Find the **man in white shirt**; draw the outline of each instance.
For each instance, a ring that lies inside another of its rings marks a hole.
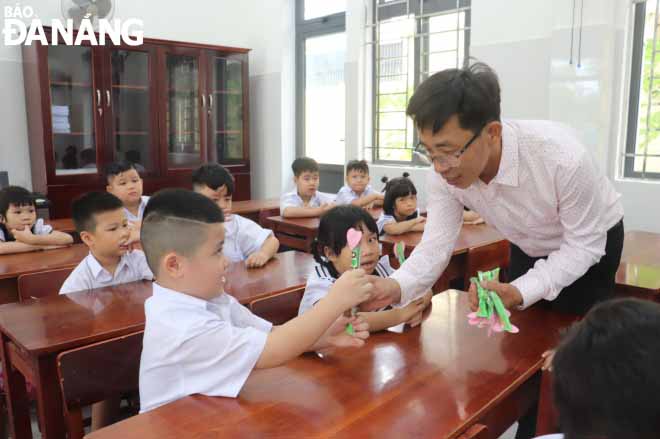
[[[418,127],[421,149],[433,160],[434,172],[428,174],[428,219],[423,239],[403,266],[393,274],[391,280],[378,282],[379,298],[406,301],[423,293],[433,284],[446,268],[461,227],[463,205],[479,213],[485,221],[499,230],[512,244],[511,283],[491,282],[488,287],[498,292],[506,306],[526,308],[543,299],[562,310],[583,313],[594,303],[612,295],[623,242],[623,208],[611,183],[594,165],[588,153],[568,127],[545,121],[500,121],[499,87],[495,73],[486,65],[479,63],[465,69],[451,69],[436,73],[419,86],[409,103],[407,111]]]
[[[463,206],[475,211],[489,224],[496,228],[511,242],[510,283],[490,282],[484,286],[498,293],[507,308],[526,308],[543,299],[553,308],[583,314],[596,302],[612,296],[623,244],[623,209],[611,182],[596,168],[584,147],[569,128],[556,123],[544,121],[500,121],[500,91],[496,74],[486,64],[478,63],[465,69],[450,69],[436,73],[419,86],[408,104],[407,113],[415,123],[421,140],[417,150],[432,159],[434,171],[427,176],[428,216],[422,241],[403,265],[388,279],[373,278],[377,291],[376,298],[365,308],[376,308],[388,301],[408,301],[429,289],[447,267],[461,227]],[[470,286],[470,305],[475,311],[478,305],[475,286]]]

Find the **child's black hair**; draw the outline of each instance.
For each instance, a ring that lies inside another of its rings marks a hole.
[[[22,187],[18,186],[8,186],[0,190],[0,217],[6,220],[7,214],[11,205],[20,206],[32,206],[36,209],[35,197],[33,193]],[[14,241],[15,239],[11,233],[2,222],[0,224],[0,229],[3,233],[6,241]]]
[[[366,160],[352,160],[347,163],[346,170],[346,176],[348,176],[349,172],[354,171],[362,172],[368,175],[369,173],[369,168],[367,163]]]
[[[138,171],[134,163],[126,161],[119,161],[108,164],[105,168],[104,172],[107,182],[110,183],[110,179],[120,174],[128,171],[132,169]]]
[[[553,358],[553,391],[562,429],[567,439],[593,437],[612,439],[649,439],[658,437],[660,430],[660,374],[656,371],[660,360],[660,344],[657,339],[660,334],[660,305],[650,301],[627,298],[607,301],[597,305],[565,335]]]
[[[294,160],[292,164],[292,169],[294,176],[298,177],[304,172],[319,172],[319,166],[317,162],[313,159],[308,157],[301,157]]]
[[[215,163],[209,163],[201,166],[192,173],[192,181],[193,187],[198,186],[205,185],[214,191],[223,186],[225,186],[227,190],[227,195],[232,195],[234,191],[234,181],[232,176],[227,169],[220,165]]]
[[[95,215],[101,214],[106,212],[118,210],[123,208],[123,204],[120,199],[108,192],[101,192],[96,191],[86,193],[76,199],[72,204],[72,217],[78,233],[82,233],[83,231],[94,232],[96,227]]]
[[[347,233],[350,228],[356,228],[362,222],[367,229],[377,235],[378,229],[376,222],[372,217],[365,209],[351,205],[341,205],[331,209],[321,216],[317,236],[312,245],[312,252],[316,261],[320,264],[327,268],[331,275],[335,278],[340,276],[333,264],[324,256],[324,248],[328,247],[334,254],[338,255],[347,244]]]
[[[408,178],[409,174],[405,171],[402,176],[390,180],[385,176],[380,180],[386,184],[384,189],[385,193],[383,204],[383,210],[385,214],[396,217],[395,214],[395,205],[396,199],[412,195],[417,195],[417,191],[412,181]],[[407,218],[405,220],[413,219],[417,217],[417,212],[415,212]]]

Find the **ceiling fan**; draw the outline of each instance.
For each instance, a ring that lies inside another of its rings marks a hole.
[[[75,27],[78,28],[83,20],[89,20],[95,25],[97,24],[99,19],[110,19],[114,12],[113,0],[62,0],[62,10],[65,17],[73,20]]]

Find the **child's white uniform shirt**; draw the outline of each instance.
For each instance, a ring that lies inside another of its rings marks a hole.
[[[350,204],[354,200],[377,192],[368,184],[363,193],[359,195],[352,189],[348,185],[344,185],[339,191],[336,197],[336,201],[335,201],[337,205]]]
[[[308,206],[304,206],[304,203],[302,199],[298,194],[297,189],[294,189],[293,191],[282,194],[280,201],[280,212],[283,213],[285,208],[290,207],[319,207],[323,204],[331,203],[335,201],[335,197],[333,194],[329,194],[317,191],[314,196],[310,200]]]
[[[109,273],[90,252],[79,264],[72,272],[61,287],[59,294],[67,294],[72,292],[104,287],[141,280],[153,280],[153,275],[147,263],[145,255],[141,250],[134,250],[126,253],[121,257],[120,261],[115,270],[114,274]]]
[[[385,214],[384,210],[379,217],[377,221],[377,224],[379,235],[384,233],[383,231],[384,225],[394,222],[397,222],[396,218],[392,215]],[[419,208],[415,210],[418,218],[421,214]]]
[[[186,396],[197,393],[210,396],[236,397],[258,360],[265,346],[272,324],[254,315],[234,298],[226,293],[210,300],[205,300],[165,288],[154,282],[153,296],[145,301],[146,321],[140,367],[139,382],[141,413]]]
[[[253,221],[238,215],[232,214],[229,221],[224,222],[225,232],[225,241],[223,249],[224,255],[232,262],[243,261],[251,254],[259,250],[273,231],[263,228]]]
[[[124,208],[127,220],[133,222],[137,222],[142,221],[144,211],[147,205],[150,198],[149,196],[142,196],[138,210],[138,215],[136,216],[131,213],[127,208]]]

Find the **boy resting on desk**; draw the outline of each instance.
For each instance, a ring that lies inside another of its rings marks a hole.
[[[335,206],[333,198],[327,194],[318,192],[319,182],[319,167],[316,161],[307,157],[303,157],[295,159],[292,165],[292,169],[294,176],[293,180],[296,187],[293,191],[282,194],[280,202],[280,208],[281,216],[286,218],[303,217],[318,217],[330,209]]]
[[[229,172],[219,164],[206,164],[197,169],[192,176],[192,182],[194,191],[203,195],[210,199],[222,209],[224,216],[225,239],[224,248],[224,254],[230,262],[245,261],[248,268],[262,267],[276,254],[279,248],[279,241],[273,235],[272,231],[263,228],[253,221],[238,215],[232,214],[232,195],[234,191],[234,181]]]
[[[145,303],[146,320],[140,368],[140,389],[141,411],[145,412],[188,395],[197,393],[212,396],[236,397],[253,369],[278,366],[308,350],[319,349],[333,345],[360,346],[368,335],[368,326],[362,322],[342,317],[344,312],[370,297],[372,287],[363,270],[352,270],[337,280],[325,300],[308,313],[277,327],[253,314],[224,291],[225,273],[228,263],[223,251],[225,235],[222,210],[213,202],[200,194],[180,189],[162,190],[152,197],[146,210],[141,232],[141,242],[157,280],[153,287],[153,295]],[[357,330],[353,336],[346,335],[344,328],[350,320]]]
[[[339,191],[336,198],[336,205],[350,204],[361,207],[367,208],[375,204],[382,204],[384,197],[383,193],[374,190],[369,184],[370,181],[369,168],[366,160],[352,160],[347,163],[346,170],[346,184]]]

